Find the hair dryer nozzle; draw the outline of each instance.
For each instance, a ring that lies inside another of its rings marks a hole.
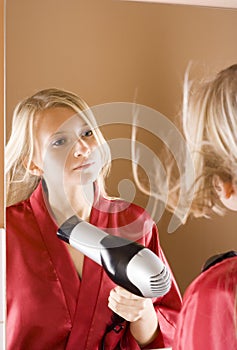
[[[131,259],[127,267],[127,274],[130,281],[138,287],[144,297],[159,297],[165,295],[170,290],[171,284],[171,279],[170,272],[158,256],[155,255],[150,249],[144,248],[137,254]]]

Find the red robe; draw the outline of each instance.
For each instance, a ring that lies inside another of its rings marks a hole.
[[[173,346],[173,350],[232,350],[237,349],[237,257],[233,257],[220,262],[201,274],[189,287],[185,293],[183,303],[183,307],[179,317],[177,329]]]
[[[79,278],[65,243],[56,236],[57,227],[49,215],[43,200],[42,189],[40,184],[29,199],[20,203],[7,208],[7,350],[14,350],[97,350],[106,328],[111,322],[112,311],[107,307],[109,292],[115,286],[105,273],[103,268],[90,259],[85,257],[83,266],[82,279]],[[126,232],[132,222],[136,221],[136,231],[143,230],[143,236],[138,241],[158,254],[163,261],[167,264],[159,244],[156,226],[144,210],[132,204],[119,200],[109,200],[101,197],[91,212],[90,223],[114,234],[118,234],[122,231]],[[154,299],[154,304],[159,322],[160,330],[156,340],[152,343],[150,348],[168,346],[172,344],[177,317],[181,307],[181,298],[176,284],[173,278],[170,292],[163,297]],[[133,350],[140,349],[130,332],[128,323],[120,333],[110,332],[106,338],[106,350],[119,349]],[[131,234],[126,235],[131,239]]]

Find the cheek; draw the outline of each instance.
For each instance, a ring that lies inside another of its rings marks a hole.
[[[104,159],[102,151],[98,146],[93,150],[92,155],[92,156],[97,165],[98,170],[100,171],[104,164],[103,163],[103,157]]]
[[[88,146],[90,147],[91,151],[93,151],[98,148],[99,148],[99,146],[95,137],[92,137],[91,140],[88,141]]]
[[[63,178],[64,170],[67,162],[67,158],[68,152],[66,151],[61,153],[52,151],[50,152],[48,151],[45,155],[43,162],[43,168],[44,176],[52,181]]]
[[[102,168],[104,166],[106,155],[105,157],[106,152],[106,148],[105,147],[107,146],[103,145],[98,145],[97,141],[95,139],[95,141],[92,147],[91,146],[92,152],[93,155],[94,153],[94,158],[98,159],[97,160],[101,165]]]

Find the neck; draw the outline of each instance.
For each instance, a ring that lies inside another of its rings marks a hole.
[[[94,187],[92,183],[81,186],[79,185],[67,188],[64,188],[59,194],[58,188],[48,187],[48,202],[53,216],[56,222],[59,226],[71,216],[76,215],[85,221],[89,221],[91,211],[94,200]]]
[[[94,200],[94,188],[93,183],[91,183],[86,185],[75,187],[77,188],[71,188],[67,190],[66,194],[71,206],[73,209],[76,215],[80,217],[83,220],[88,221],[90,216],[91,211]]]

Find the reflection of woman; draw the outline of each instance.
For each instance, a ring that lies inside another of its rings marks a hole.
[[[237,83],[237,64],[222,71],[213,79],[193,88],[186,92],[185,96],[189,96],[185,105],[184,112],[183,127],[185,136],[193,156],[196,172],[195,194],[191,211],[195,216],[204,216],[213,211],[220,213],[226,208],[237,211]],[[208,261],[202,274],[190,285],[185,294],[183,307],[180,316],[173,349],[180,350],[213,349],[217,350],[230,349],[237,349],[237,257],[235,252],[229,252],[214,257]]]
[[[71,93],[55,89],[49,89],[40,92],[20,103],[16,108],[13,121],[12,133],[6,149],[7,187],[7,200],[10,205],[7,209],[7,332],[8,350],[77,349],[98,350],[107,327],[111,325],[112,310],[128,321],[111,331],[105,336],[105,349],[140,349],[140,346],[161,347],[171,345],[178,313],[181,305],[179,292],[173,278],[170,292],[162,298],[148,299],[138,297],[120,287],[116,287],[99,265],[57,238],[56,233],[58,228],[48,211],[44,199],[47,191],[48,202],[58,225],[70,216],[72,212],[94,225],[118,235],[130,228],[130,240],[135,232],[141,233],[138,241],[153,250],[167,264],[159,244],[156,226],[144,210],[132,204],[106,197],[103,180],[107,171],[110,158],[108,147],[85,103],[77,96]]]

